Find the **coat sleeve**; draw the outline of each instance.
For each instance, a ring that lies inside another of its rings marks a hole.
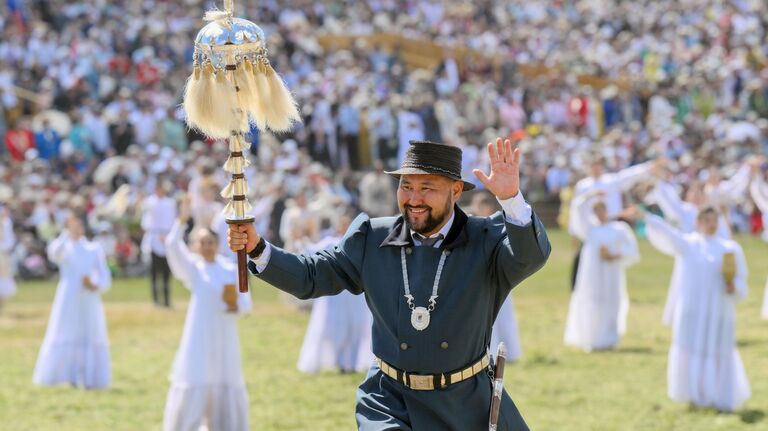
[[[491,217],[488,221],[491,238],[498,238],[492,248],[490,259],[491,265],[491,276],[501,287],[505,295],[520,282],[537,271],[546,263],[551,251],[551,247],[544,226],[533,211],[531,223],[524,227],[517,226],[509,223],[505,223],[501,215]]]
[[[337,246],[312,254],[292,254],[272,245],[269,263],[262,272],[258,272],[254,262],[247,263],[250,271],[259,278],[275,287],[301,299],[306,299],[337,294],[346,289],[354,294],[362,294],[361,269],[365,256],[365,247],[366,239],[371,228],[368,216],[362,213],[354,221],[341,241]]]

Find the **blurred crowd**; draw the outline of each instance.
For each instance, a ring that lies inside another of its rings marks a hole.
[[[470,169],[487,166],[483,146],[497,136],[511,137],[524,150],[523,191],[542,216],[553,223],[572,186],[588,172],[588,161],[599,155],[611,172],[657,157],[668,157],[673,182],[685,186],[733,174],[747,155],[763,153],[768,143],[768,11],[763,0],[681,0],[676,2],[603,0],[415,1],[391,0],[343,1],[237,1],[238,14],[259,23],[268,36],[271,61],[298,99],[304,123],[286,135],[251,133],[253,163],[246,175],[259,228],[271,242],[298,251],[332,231],[338,215],[363,210],[374,216],[395,214],[394,183],[382,171],[396,166],[410,139],[425,139],[461,147],[464,152],[464,178],[474,179]],[[44,243],[54,238],[71,212],[81,216],[104,247],[114,272],[129,275],[144,272],[147,259],[141,223],[146,198],[157,193],[194,196],[195,224],[212,224],[222,205],[217,193],[228,181],[221,167],[228,155],[226,144],[211,141],[186,127],[179,105],[184,84],[191,70],[192,44],[204,11],[222,2],[187,0],[104,1],[14,0],[0,6],[0,201],[14,222],[18,244],[12,252],[20,277],[45,277],[53,269],[45,258]],[[350,49],[324,52],[317,38],[324,33],[364,35],[382,32],[474,50],[486,56],[470,62],[448,56],[434,70],[412,69],[398,49],[388,50],[359,38]],[[748,199],[734,206],[733,223],[741,230],[759,230],[751,221],[756,212]],[[546,65],[556,72],[529,76],[520,71],[522,65]],[[596,87],[580,84],[578,75],[593,75],[607,84]]]

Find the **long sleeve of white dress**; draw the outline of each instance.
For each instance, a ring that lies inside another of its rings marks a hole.
[[[622,237],[618,247],[617,253],[619,256],[618,262],[624,269],[636,263],[640,260],[640,256],[638,244],[635,236],[632,231],[631,227],[622,222],[617,222],[617,226],[620,226],[622,233]]]
[[[65,229],[59,236],[49,243],[46,249],[49,260],[57,265],[61,265],[65,256],[65,249],[69,234]]]
[[[652,166],[652,162],[647,162],[626,168],[612,175],[613,179],[622,191],[627,191],[645,178],[650,173]]]
[[[89,278],[93,284],[97,287],[99,293],[103,293],[110,289],[112,282],[112,277],[109,269],[104,251],[100,245],[93,243],[94,250],[97,256],[95,267],[91,271]]]
[[[735,290],[734,296],[738,300],[744,300],[748,294],[748,284],[747,280],[748,276],[748,270],[746,260],[742,248],[736,244],[732,251],[735,255],[736,267],[736,274],[733,282]]]
[[[173,225],[169,234],[166,239],[166,255],[170,269],[174,276],[181,281],[184,286],[189,290],[193,290],[194,286],[193,280],[198,276],[198,270],[194,263],[196,258],[184,242],[182,224],[177,220]]]
[[[720,182],[713,192],[716,194],[715,198],[719,200],[723,203],[735,203],[746,193],[748,188],[749,188],[751,175],[751,167],[745,163],[730,179]]]
[[[651,244],[665,254],[682,254],[686,247],[686,242],[682,232],[668,223],[663,218],[650,214],[646,217],[647,233]]]
[[[592,213],[591,206],[593,203],[593,199],[587,193],[574,197],[570,207],[570,230],[573,235],[583,242],[585,241],[590,228],[594,226],[592,219]]]
[[[656,186],[653,192],[654,201],[658,204],[667,219],[676,223],[682,231],[689,232],[694,230],[697,211],[694,206],[682,200],[677,191],[672,185],[666,182],[660,181]]]

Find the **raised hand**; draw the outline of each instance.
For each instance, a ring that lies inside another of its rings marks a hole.
[[[519,193],[520,183],[520,148],[512,148],[512,144],[510,140],[503,140],[498,137],[495,143],[489,143],[487,147],[490,161],[490,165],[491,171],[489,176],[479,169],[474,169],[473,172],[480,181],[484,184],[485,188],[495,195],[499,199],[503,200],[511,198],[515,196]]]

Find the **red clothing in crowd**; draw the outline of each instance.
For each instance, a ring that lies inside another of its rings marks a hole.
[[[7,131],[5,141],[6,148],[12,160],[16,162],[23,162],[25,153],[28,149],[35,147],[34,136],[31,130],[23,129],[12,129]]]

